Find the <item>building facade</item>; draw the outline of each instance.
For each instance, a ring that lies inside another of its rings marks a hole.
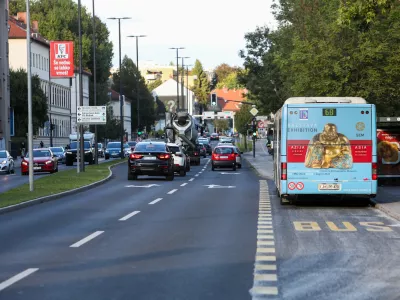
[[[123,113],[124,131],[126,132],[125,139],[127,141],[131,140],[133,138],[132,134],[132,130],[131,105],[131,99],[127,98],[128,97],[123,96]],[[110,101],[108,105],[111,109],[114,117],[115,118],[119,120],[121,115],[120,112],[120,102],[119,98],[120,94],[117,92],[111,89],[109,89],[109,93]]]
[[[9,69],[9,65],[8,32],[8,0],[0,0],[0,150],[6,150],[11,151],[10,123],[10,94]]]

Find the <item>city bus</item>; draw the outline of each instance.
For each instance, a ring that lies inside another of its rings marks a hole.
[[[286,100],[283,105],[275,114],[274,133],[274,178],[277,192],[282,204],[295,203],[298,197],[302,195],[328,195],[349,196],[360,196],[367,200],[376,195],[377,189],[376,109],[374,104],[369,104],[363,98],[353,97],[294,97]]]

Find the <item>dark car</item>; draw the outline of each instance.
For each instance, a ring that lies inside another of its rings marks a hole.
[[[66,166],[72,166],[74,162],[77,162],[77,153],[78,149],[80,146],[78,142],[71,142],[70,147],[66,152],[65,155],[65,160]],[[90,142],[88,141],[84,141],[84,161],[89,163],[90,164],[94,164],[94,150]]]
[[[219,140],[219,135],[216,133],[212,133],[210,137],[210,140]]]
[[[165,176],[167,180],[172,181],[174,178],[174,162],[173,157],[166,144],[162,142],[139,142],[136,146],[134,151],[129,155],[128,164],[128,180],[136,180],[139,175],[160,176]]]
[[[195,148],[196,149],[194,149],[190,147],[187,148],[187,155],[189,155],[190,159],[190,163],[196,165],[200,165],[200,146],[198,143]]]
[[[204,144],[200,143],[199,146],[200,152],[200,156],[203,156],[205,159],[207,156],[207,152],[206,148]]]
[[[200,139],[198,139],[199,143],[203,144],[204,145],[206,149],[206,153],[210,155],[212,154],[212,148],[209,143],[209,140],[206,138],[202,139],[204,138]]]
[[[110,157],[113,158],[120,158],[121,156],[121,142],[109,142],[105,151],[105,158],[107,161]]]

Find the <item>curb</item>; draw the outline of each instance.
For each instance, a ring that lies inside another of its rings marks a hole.
[[[389,209],[384,206],[386,205],[383,205],[374,201],[375,200],[370,200],[371,204],[372,202],[373,207],[385,213],[391,217],[399,221],[400,221],[400,214],[396,213]]]
[[[115,164],[108,167],[110,173],[107,177],[99,181],[90,184],[85,186],[70,190],[64,192],[38,198],[17,204],[2,208],[0,208],[0,215],[27,207],[47,202],[61,198],[65,196],[72,195],[80,192],[85,191],[102,184],[110,180],[113,174],[111,169],[116,166],[127,162],[125,161],[119,162]]]
[[[266,176],[261,174],[257,169],[251,162],[250,160],[249,160],[245,157],[242,158],[245,160],[250,166],[251,164],[251,166],[253,170],[256,174],[258,176],[266,180],[273,180],[273,177]]]

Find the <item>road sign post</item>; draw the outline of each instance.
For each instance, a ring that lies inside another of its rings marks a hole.
[[[258,114],[258,110],[253,106],[253,107],[250,111],[250,112],[253,116],[252,120],[253,134],[252,139],[253,137],[253,158],[255,158],[255,144],[256,138],[257,122],[256,115]]]

